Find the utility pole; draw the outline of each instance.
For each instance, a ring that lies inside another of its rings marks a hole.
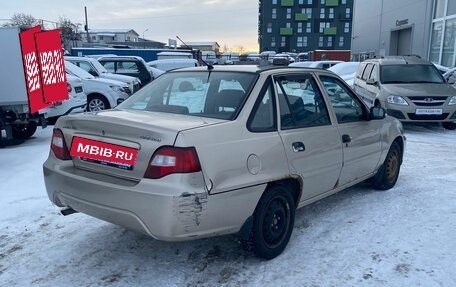
[[[84,28],[86,32],[87,42],[90,43],[90,37],[89,32],[88,21],[87,12],[87,8],[88,7],[84,6],[85,16],[85,24]]]

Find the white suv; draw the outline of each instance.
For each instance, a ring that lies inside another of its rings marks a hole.
[[[113,80],[98,78],[96,78],[77,66],[67,61],[65,61],[66,72],[71,75],[78,77],[82,80],[85,91],[87,95],[87,111],[96,111],[113,108],[129,97],[128,93],[129,89],[128,85],[125,83]]]
[[[125,75],[110,73],[99,63],[96,59],[88,57],[77,57],[65,56],[65,60],[72,63],[77,66],[84,70],[93,76],[101,78],[114,80],[122,82],[127,83],[129,87],[129,94],[133,93],[140,89],[141,85],[141,81],[136,77],[129,76]]]

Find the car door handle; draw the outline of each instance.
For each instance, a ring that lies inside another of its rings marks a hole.
[[[343,135],[342,136],[342,142],[345,143],[350,143],[352,139],[351,138],[349,135],[345,134]]]
[[[305,151],[305,145],[301,142],[293,142],[292,144],[292,148],[294,152],[300,152]]]

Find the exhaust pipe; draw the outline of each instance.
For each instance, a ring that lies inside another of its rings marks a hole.
[[[70,207],[63,209],[60,211],[62,215],[66,216],[69,215],[76,213],[77,213],[79,212],[75,210]]]

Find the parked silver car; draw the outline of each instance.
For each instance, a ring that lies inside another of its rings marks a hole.
[[[388,114],[395,117],[404,122],[441,122],[444,128],[453,130],[456,129],[456,90],[449,85],[432,63],[415,56],[394,56],[377,59],[370,59],[365,61],[360,64],[354,81],[354,90],[361,96],[364,101],[370,105],[380,106],[386,109]]]
[[[49,198],[67,214],[77,211],[147,234],[159,240],[178,241],[234,233],[259,256],[268,259],[274,258],[284,250],[293,230],[295,210],[365,180],[370,179],[376,189],[388,189],[394,186],[398,178],[405,142],[400,121],[386,115],[382,108],[374,107],[369,109],[339,77],[325,70],[282,67],[262,69],[256,66],[218,66],[180,69],[162,75],[114,109],[81,115],[71,115],[60,118],[55,125],[49,157],[44,164],[44,178]]]

